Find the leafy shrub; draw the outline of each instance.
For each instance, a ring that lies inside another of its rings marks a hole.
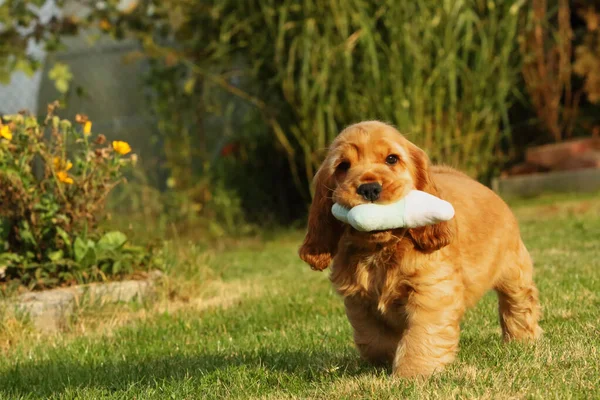
[[[128,245],[126,236],[119,232],[109,232],[103,235],[97,223],[105,216],[104,209],[107,196],[116,185],[123,182],[122,169],[135,162],[137,156],[129,154],[132,150],[126,142],[115,141],[108,143],[104,135],[92,135],[92,122],[82,115],[77,116],[76,125],[55,115],[58,104],[49,105],[47,118],[40,124],[36,118],[26,113],[5,116],[0,124],[0,242],[0,281],[17,281],[31,288],[41,288],[124,275],[148,263],[150,255],[144,249]]]
[[[503,159],[498,146],[509,130],[508,112],[520,64],[517,42],[519,21],[530,9],[524,0],[496,1],[423,2],[374,1],[336,2],[283,0],[279,1],[260,0],[248,2],[229,0],[197,2],[175,0],[156,3],[140,3],[125,14],[110,6],[102,11],[111,24],[110,31],[115,35],[131,35],[138,38],[146,55],[155,61],[153,74],[161,77],[159,89],[168,86],[167,96],[156,96],[163,101],[173,98],[179,101],[167,111],[181,117],[183,108],[195,115],[225,113],[228,105],[221,104],[219,93],[228,92],[251,104],[259,111],[273,138],[288,157],[290,171],[299,190],[305,191],[323,157],[325,147],[345,125],[365,119],[380,119],[394,124],[414,142],[427,150],[434,160],[459,166],[474,176],[485,176]],[[175,153],[189,159],[184,165],[191,165],[194,155],[189,149]],[[196,99],[204,100],[200,111]],[[178,140],[184,148],[189,142]]]
[[[254,232],[253,226],[248,223],[238,194],[233,190],[226,187],[220,177],[216,176],[210,171],[201,178],[196,179],[194,186],[187,190],[168,188],[162,192],[149,183],[143,171],[138,168],[134,168],[130,184],[118,188],[108,204],[108,208],[118,214],[128,214],[127,224],[138,225],[138,221],[146,221],[144,225],[153,227],[145,232],[134,231],[135,235],[140,235],[148,241],[173,234],[180,235],[193,234],[196,240],[220,238],[225,235],[232,236],[244,235]]]
[[[278,151],[271,135],[252,110],[247,110],[241,106],[235,115],[242,115],[244,118],[231,118],[231,134],[226,137],[211,170],[215,181],[231,191],[235,188],[235,193],[239,198],[241,207],[247,220],[265,227],[275,224],[288,225],[296,220],[299,214],[304,213],[306,200],[296,189],[291,179],[286,158],[282,151]]]

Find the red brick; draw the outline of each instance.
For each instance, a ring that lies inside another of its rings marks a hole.
[[[575,156],[595,150],[600,150],[600,138],[588,138],[573,140],[565,142],[534,147],[527,150],[526,155],[526,162],[538,165],[545,167],[554,169],[559,165],[564,164],[569,165],[569,160]]]
[[[587,152],[568,157],[562,160],[560,163],[556,164],[553,170],[574,170],[588,168],[600,168],[600,151],[587,151]]]

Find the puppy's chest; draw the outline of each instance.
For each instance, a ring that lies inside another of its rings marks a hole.
[[[391,313],[395,314],[402,311],[410,292],[408,282],[399,269],[399,263],[393,254],[383,253],[377,253],[347,260],[348,265],[336,265],[335,269],[346,273],[332,274],[332,280],[339,293],[344,297],[357,296],[367,302],[384,315]]]

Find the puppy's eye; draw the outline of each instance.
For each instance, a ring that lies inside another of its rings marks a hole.
[[[392,165],[396,164],[399,160],[399,158],[397,155],[393,155],[393,154],[386,157],[386,162],[388,165]]]
[[[351,166],[350,162],[346,161],[343,161],[337,165],[336,170],[341,171],[347,171],[350,167]]]

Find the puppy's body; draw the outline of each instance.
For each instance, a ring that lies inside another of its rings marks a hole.
[[[466,308],[472,305],[491,288],[497,290],[500,303],[500,320],[505,339],[534,339],[540,335],[537,290],[532,280],[532,264],[527,251],[521,240],[516,220],[506,204],[492,191],[458,171],[444,167],[430,167],[423,153],[389,126],[376,122],[367,122],[350,127],[340,135],[332,147],[331,156],[319,172],[307,237],[300,251],[301,257],[316,269],[324,269],[333,258],[331,281],[344,300],[347,315],[354,330],[354,340],[362,356],[373,363],[391,363],[395,374],[405,376],[428,375],[454,360],[458,347],[460,321]],[[401,197],[413,188],[426,191],[450,202],[455,207],[455,218],[448,222],[429,227],[368,233],[363,233],[338,223],[324,211],[334,200],[353,207],[361,201],[353,191],[365,182],[382,182],[382,194],[389,193],[381,202],[391,202]],[[400,164],[388,165],[390,171],[384,170],[379,159],[391,152],[398,153],[405,160]],[[342,158],[352,166],[342,174],[336,167]]]

